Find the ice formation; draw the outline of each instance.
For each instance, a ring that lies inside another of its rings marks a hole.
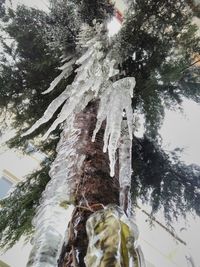
[[[59,68],[61,71],[62,69],[62,71],[59,76],[58,76],[54,79],[50,85],[50,87],[42,93],[45,94],[46,94],[52,91],[59,83],[63,78],[65,78],[69,77],[73,70],[73,66],[75,63],[76,59],[74,58],[70,59],[69,61]]]
[[[92,140],[94,141],[96,134],[99,130],[103,121],[106,120],[106,127],[104,135],[104,149],[103,147],[104,152],[108,151],[110,162],[110,175],[114,177],[114,171],[116,159],[115,155],[116,151],[119,146],[119,143],[121,134],[123,115],[124,110],[125,110],[127,118],[128,129],[129,133],[129,139],[132,140],[133,117],[133,113],[131,105],[131,99],[133,91],[135,84],[135,78],[131,77],[127,77],[110,84],[102,93],[100,99],[100,105],[97,116],[97,120],[96,127],[93,134]]]
[[[76,76],[72,84],[67,86],[63,93],[59,96],[49,105],[42,118],[37,121],[24,135],[30,134],[41,125],[49,121],[58,108],[63,104],[62,110],[43,138],[45,139],[59,124],[64,123],[64,129],[57,150],[57,156],[53,164],[50,172],[51,180],[47,186],[43,195],[41,204],[34,220],[34,224],[36,231],[33,248],[27,267],[52,267],[56,266],[56,262],[62,245],[64,236],[67,226],[67,216],[73,208],[69,207],[66,209],[60,204],[70,202],[72,198],[71,192],[74,192],[74,183],[73,179],[76,171],[75,163],[80,164],[84,158],[74,149],[79,146],[77,140],[79,133],[73,128],[74,116],[85,108],[91,100],[99,100],[99,106],[96,127],[93,134],[92,140],[95,141],[95,137],[100,128],[103,121],[106,120],[106,125],[104,137],[104,152],[108,151],[110,162],[110,170],[111,176],[114,176],[116,157],[116,151],[120,146],[120,162],[124,161],[120,166],[120,185],[123,187],[130,184],[130,177],[131,173],[130,164],[130,156],[133,125],[133,113],[131,105],[131,100],[135,83],[135,77],[129,77],[113,79],[120,71],[116,68],[116,61],[112,58],[110,54],[105,52],[108,45],[108,38],[103,25],[97,23],[94,28],[86,25],[84,29],[80,34],[78,47],[79,46],[80,51],[84,51],[77,60],[77,56],[66,60],[67,61],[61,68],[62,72],[51,84],[49,88],[43,93],[48,93],[55,88],[62,78],[66,77],[72,73],[74,64],[76,67]],[[122,136],[124,124],[123,122],[124,114],[126,117],[126,133],[125,137]],[[128,166],[127,170],[124,169]]]
[[[24,135],[30,134],[42,124],[48,121],[53,115],[60,105],[66,101],[60,113],[42,139],[46,139],[51,132],[60,124],[73,116],[85,108],[90,101],[96,99],[100,99],[100,105],[97,116],[97,124],[92,139],[94,142],[96,134],[100,128],[103,121],[106,120],[106,126],[104,138],[104,152],[108,151],[110,162],[110,175],[114,177],[114,171],[116,159],[115,157],[116,151],[119,146],[119,142],[121,134],[121,127],[124,110],[126,114],[130,141],[132,138],[133,114],[131,103],[131,99],[133,96],[133,91],[135,84],[135,77],[130,77],[122,78],[114,82],[112,82],[110,78],[118,74],[119,70],[115,68],[116,61],[110,58],[110,54],[106,55],[104,51],[106,45],[108,41],[106,35],[101,33],[104,29],[102,24],[96,24],[95,30],[90,29],[89,33],[93,36],[88,37],[88,32],[81,32],[81,37],[79,41],[83,50],[87,49],[80,58],[76,60],[76,64],[78,67],[76,70],[76,76],[73,83],[67,86],[65,91],[51,103],[41,119],[36,122]],[[63,71],[52,83],[49,89],[44,92],[46,93],[54,89],[57,84],[65,75],[70,73],[72,66],[75,62],[74,57],[61,68]],[[84,43],[82,39],[86,40]]]
[[[145,263],[143,255],[140,249],[137,245],[138,234],[138,230],[136,224],[126,216],[122,209],[117,206],[110,205],[101,210],[96,212],[87,220],[86,227],[89,243],[85,260],[86,267],[108,266],[125,267],[145,267]]]
[[[131,213],[130,192],[131,183],[132,171],[132,166],[131,162],[132,156],[132,141],[129,136],[129,132],[127,122],[124,117],[124,119],[122,122],[122,131],[120,143],[119,148],[119,175],[120,195],[120,205],[127,213],[129,216]]]
[[[41,125],[49,121],[52,117],[56,111],[66,100],[69,96],[68,86],[67,89],[63,92],[55,99],[51,102],[44,114],[27,132],[22,135],[23,136],[25,136],[33,132]]]
[[[77,152],[79,145],[78,138],[80,130],[72,127],[70,122],[65,126],[61,136],[61,138],[57,147],[57,156],[51,167],[50,174],[51,179],[46,188],[43,194],[41,202],[33,222],[35,229],[35,234],[33,242],[33,248],[30,255],[27,267],[53,267],[57,266],[57,260],[60,254],[60,251],[62,247],[68,222],[73,211],[73,195],[75,188],[75,184],[74,180],[84,159],[83,155]]]

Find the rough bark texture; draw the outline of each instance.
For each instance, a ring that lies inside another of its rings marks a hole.
[[[76,207],[73,214],[69,227],[67,242],[63,246],[58,265],[60,267],[85,267],[84,258],[86,254],[88,242],[85,228],[88,217],[95,211],[103,208],[104,205],[113,204],[119,204],[119,195],[118,172],[116,168],[116,176],[113,178],[110,177],[109,160],[107,153],[103,153],[103,141],[104,125],[97,135],[96,140],[93,144],[91,140],[96,121],[96,114],[98,105],[97,101],[88,105],[84,112],[82,112],[76,116],[75,123],[75,128],[82,130],[79,136],[80,146],[78,153],[85,155],[85,159],[82,166],[82,171],[79,176],[78,174],[75,182],[77,186],[75,193],[74,191],[75,199],[75,203]]]

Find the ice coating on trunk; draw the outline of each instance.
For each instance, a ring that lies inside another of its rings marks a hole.
[[[102,210],[98,211],[91,215],[86,224],[87,235],[89,240],[89,243],[85,260],[86,267],[98,267],[102,266],[125,267],[145,267],[144,258],[142,252],[138,246],[137,248],[137,241],[139,233],[136,225],[132,219],[128,218],[124,212],[120,207],[113,205],[108,205]]]
[[[81,48],[78,54],[81,55],[79,59],[71,59],[60,68],[62,72],[52,83],[50,87],[44,93],[52,91],[64,77],[70,75],[74,68],[75,77],[73,83],[68,85],[65,91],[50,104],[43,117],[32,126],[32,128],[23,135],[30,134],[42,124],[50,120],[58,108],[63,104],[61,111],[57,118],[50,127],[43,139],[47,138],[48,136],[59,124],[64,123],[64,129],[59,143],[57,149],[57,156],[53,164],[50,172],[51,180],[47,186],[42,198],[41,206],[38,208],[34,223],[36,230],[36,234],[34,240],[34,244],[27,267],[56,267],[67,226],[67,222],[73,209],[73,205],[69,205],[73,200],[73,194],[75,190],[75,175],[79,170],[84,159],[78,150],[79,145],[78,138],[80,131],[74,128],[74,123],[75,115],[84,110],[88,103],[94,100],[99,101],[99,108],[97,114],[97,118],[96,127],[93,134],[92,141],[95,141],[96,134],[100,129],[104,120],[106,123],[104,137],[104,152],[108,151],[110,163],[110,175],[114,176],[117,149],[119,148],[120,158],[120,186],[123,190],[130,187],[130,181],[131,169],[130,165],[131,159],[131,151],[133,124],[133,113],[131,104],[135,85],[135,77],[129,77],[122,78],[116,75],[120,72],[116,67],[119,64],[106,52],[108,49],[108,41],[102,25],[98,24],[93,28],[87,25],[85,33],[81,33],[79,43]],[[124,207],[126,192],[121,195],[121,206],[125,211]],[[126,114],[126,124],[124,133],[124,114]]]
[[[50,174],[51,179],[46,188],[42,196],[42,199],[33,222],[35,229],[35,235],[33,241],[33,248],[30,255],[27,267],[53,267],[57,266],[57,262],[63,242],[67,228],[68,222],[73,211],[73,195],[75,188],[75,176],[80,170],[81,165],[84,159],[83,155],[77,152],[79,145],[78,139],[80,132],[80,130],[73,128],[73,123],[65,123],[65,127],[61,135],[61,138],[57,147],[57,156],[51,167]]]

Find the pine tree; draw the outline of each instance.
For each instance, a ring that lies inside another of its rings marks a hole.
[[[51,41],[49,37],[43,38],[52,26],[48,20],[48,16],[44,12],[33,9],[29,9],[24,6],[19,6],[16,11],[9,9],[6,13],[2,11],[2,16],[1,31],[2,29],[1,41],[3,52],[1,52],[1,67],[0,82],[1,86],[0,95],[1,118],[6,124],[6,118],[12,115],[13,119],[12,126],[16,129],[17,133],[15,137],[9,141],[8,145],[26,151],[27,145],[30,139],[24,138],[20,138],[24,127],[30,127],[35,120],[39,119],[51,101],[59,94],[59,90],[46,97],[41,97],[42,91],[47,88],[53,77],[57,76],[59,72],[57,68],[60,61],[61,52],[57,49],[52,50],[47,43]],[[20,183],[10,197],[1,201],[1,206],[5,206],[5,210],[1,210],[1,218],[0,226],[1,232],[7,228],[4,232],[4,237],[1,241],[2,246],[6,245],[8,247],[14,244],[23,234],[31,233],[33,229],[31,223],[35,210],[38,205],[41,194],[50,178],[48,174],[49,166],[55,155],[55,150],[60,131],[56,131],[53,138],[37,147],[49,157],[42,164],[42,168],[34,173],[25,181]],[[34,136],[38,137],[38,132],[32,134],[32,143],[34,143]],[[45,132],[45,127],[39,131]],[[8,217],[4,215],[9,211]],[[63,89],[62,84],[60,84],[60,89]],[[6,225],[10,225],[9,230]],[[3,132],[3,124],[1,130]]]
[[[195,36],[196,27],[191,25],[192,13],[185,1],[136,1],[130,6],[119,34],[110,41],[106,28],[106,21],[113,13],[113,7],[103,0],[99,6],[98,1],[63,1],[52,2],[52,9],[50,15],[42,25],[46,26],[46,41],[43,55],[48,56],[48,49],[56,51],[56,60],[60,52],[64,54],[63,63],[60,74],[54,80],[46,91],[51,97],[43,97],[49,105],[44,114],[26,134],[39,133],[38,127],[49,122],[50,128],[44,136],[49,144],[48,136],[61,123],[62,133],[57,148],[57,155],[51,166],[50,174],[51,179],[42,196],[41,205],[37,208],[34,222],[35,230],[34,247],[27,266],[55,266],[60,252],[59,266],[93,266],[100,266],[98,260],[105,266],[117,266],[120,261],[123,266],[129,266],[130,260],[140,267],[144,265],[142,255],[139,248],[134,248],[129,240],[137,239],[136,226],[132,224],[129,218],[131,214],[130,192],[134,201],[140,196],[147,200],[147,192],[151,191],[152,207],[153,211],[158,210],[160,206],[164,206],[166,218],[169,219],[169,215],[194,210],[199,214],[199,168],[194,166],[186,166],[173,155],[173,160],[161,150],[158,138],[158,131],[164,116],[164,106],[173,107],[181,104],[183,95],[199,102],[198,68],[193,65],[193,56],[199,53],[199,38]],[[143,139],[135,138],[134,131],[137,127],[137,111],[145,115],[145,134]],[[1,212],[7,215],[9,199],[15,199],[15,192],[8,198],[3,201],[4,207]],[[73,210],[66,239],[64,243],[67,216]],[[3,236],[3,242],[10,236],[16,238],[9,229]],[[18,43],[18,51],[24,51],[19,39],[14,36]],[[30,204],[32,208],[37,205],[37,201]],[[109,231],[116,237],[112,241]],[[10,230],[16,232],[16,227],[11,226]],[[16,26],[15,16],[11,25]],[[2,80],[7,76],[3,71]],[[17,55],[23,59],[24,53]],[[45,133],[45,128],[41,127],[41,132]],[[120,234],[116,236],[115,227]],[[100,258],[102,246],[104,253]],[[5,229],[5,220],[1,229]],[[65,28],[67,35],[62,35]],[[131,164],[133,172],[131,181]],[[32,70],[28,74],[33,77]],[[32,83],[26,87],[31,89]],[[74,4],[74,14],[71,8]],[[14,71],[9,66],[8,71]],[[70,14],[70,21],[66,14]],[[121,241],[121,247],[117,246]],[[49,79],[50,75],[44,77]]]

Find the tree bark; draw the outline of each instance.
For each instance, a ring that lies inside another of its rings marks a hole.
[[[77,175],[74,183],[76,183],[76,189],[74,193],[75,199],[75,209],[68,227],[68,235],[64,244],[62,250],[58,263],[58,267],[85,267],[84,258],[87,252],[88,242],[86,231],[86,221],[91,214],[109,204],[114,204],[119,205],[119,193],[118,170],[116,166],[115,177],[110,177],[109,159],[107,153],[103,153],[103,137],[105,125],[103,125],[96,137],[94,144],[91,140],[96,121],[96,115],[98,106],[98,102],[92,102],[87,106],[85,110],[77,115],[76,116],[74,125],[75,129],[80,129],[79,140],[80,147],[79,145],[78,153],[85,155],[85,159],[81,167],[81,173]]]

